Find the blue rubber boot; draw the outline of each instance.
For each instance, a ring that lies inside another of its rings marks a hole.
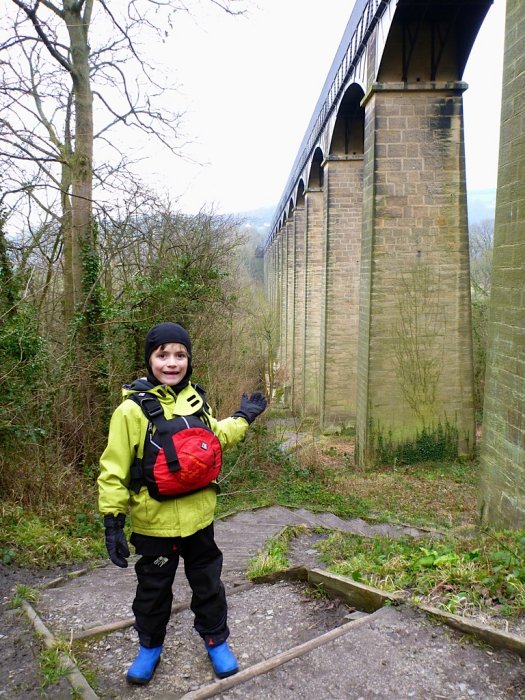
[[[162,645],[157,647],[149,648],[140,645],[138,653],[127,673],[127,681],[134,684],[143,685],[147,684],[151,680],[158,665],[163,647]]]
[[[238,672],[238,664],[235,656],[229,647],[226,641],[216,646],[206,644],[206,648],[215,673],[218,678],[226,678]]]

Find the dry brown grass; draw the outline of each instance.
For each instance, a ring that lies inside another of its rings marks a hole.
[[[300,456],[301,461],[309,464],[321,481],[339,494],[357,497],[368,503],[372,514],[400,522],[409,521],[436,527],[457,528],[473,527],[476,521],[477,505],[476,464],[472,463],[438,463],[394,466],[390,465],[364,470],[356,468],[353,462],[354,446],[353,438],[337,436],[323,436],[318,442],[309,445]]]

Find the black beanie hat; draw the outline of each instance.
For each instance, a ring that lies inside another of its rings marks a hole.
[[[160,346],[169,343],[178,343],[185,346],[189,354],[188,369],[183,381],[177,388],[187,385],[192,372],[191,357],[192,350],[190,337],[187,331],[183,327],[178,324],[167,322],[156,325],[148,331],[145,340],[145,362],[148,373],[148,380],[154,384],[159,384],[152,373],[150,363],[150,358],[153,351]]]

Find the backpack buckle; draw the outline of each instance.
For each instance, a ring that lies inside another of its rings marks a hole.
[[[146,395],[139,398],[140,405],[143,411],[148,418],[152,419],[164,415],[162,407],[160,403],[156,397]]]

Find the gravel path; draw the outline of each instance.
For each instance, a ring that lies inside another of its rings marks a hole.
[[[525,669],[518,656],[474,645],[455,632],[431,622],[425,615],[407,608],[384,608],[370,615],[355,613],[340,601],[317,597],[301,583],[249,584],[244,577],[248,561],[273,536],[289,523],[356,532],[370,537],[377,533],[393,536],[419,533],[409,528],[369,524],[361,520],[344,521],[330,514],[314,514],[307,511],[274,507],[239,514],[216,522],[216,538],[225,555],[224,579],[228,592],[231,644],[239,659],[241,672],[226,683],[215,680],[201,642],[192,627],[192,615],[188,608],[189,589],[182,573],[178,572],[174,589],[177,610],[172,616],[162,660],[153,680],[145,689],[127,686],[124,675],[136,651],[137,642],[129,614],[135,583],[132,565],[126,571],[107,564],[42,591],[34,608],[51,633],[66,640],[80,637],[72,646],[75,656],[96,692],[92,697],[157,699],[210,697],[285,700],[299,698],[306,700],[403,700],[410,697],[419,700],[468,700],[505,700],[525,697]],[[71,697],[69,685],[63,679],[43,693],[39,687],[38,670],[39,643],[20,614],[6,608],[17,573],[33,586],[57,573],[0,571],[3,585],[2,630],[0,634],[0,696],[14,700],[58,699]],[[294,560],[309,566],[317,565],[311,538],[300,538],[293,553]],[[113,630],[94,636],[89,632],[112,622]],[[336,629],[336,638],[326,640]],[[282,663],[283,657],[297,656]],[[252,671],[265,668],[264,674]]]

